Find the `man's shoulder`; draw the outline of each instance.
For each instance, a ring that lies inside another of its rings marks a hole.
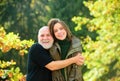
[[[40,44],[36,42],[36,43],[33,44],[30,49],[44,49]]]
[[[47,52],[46,51],[39,43],[34,43],[31,47],[29,51],[29,54],[34,54],[35,55],[40,54],[43,55],[41,53]]]

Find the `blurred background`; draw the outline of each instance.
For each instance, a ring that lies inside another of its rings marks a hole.
[[[85,58],[85,63],[82,67],[83,74],[84,78],[85,81],[120,81],[120,0],[0,0],[0,81],[26,81],[22,79],[24,79],[26,74],[27,66],[27,59],[28,51],[30,47],[33,43],[37,42],[37,35],[38,31],[42,26],[47,25],[47,22],[52,18],[58,18],[62,20],[67,24],[74,35],[75,35],[82,41],[83,53],[82,53]]]

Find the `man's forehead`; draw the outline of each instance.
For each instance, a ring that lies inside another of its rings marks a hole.
[[[41,34],[39,35],[50,35],[50,33],[46,31],[44,33],[43,31],[39,33]]]
[[[43,27],[39,30],[40,32],[45,31],[49,31],[49,28],[47,27]]]
[[[42,35],[51,35],[49,31],[50,30],[42,30],[44,31],[40,31],[39,34]]]
[[[42,27],[39,31],[39,34],[50,34],[49,28],[45,26],[46,27]]]
[[[43,29],[39,32],[48,32],[49,34],[49,29]]]

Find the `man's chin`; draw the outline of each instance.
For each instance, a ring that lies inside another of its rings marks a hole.
[[[52,47],[52,45],[48,44],[40,44],[44,47],[42,48],[48,49]]]
[[[52,47],[53,43],[54,42],[45,43],[39,42],[39,43],[43,48],[48,49]]]
[[[53,46],[47,45],[43,45],[42,44],[43,48],[48,49],[52,47]]]

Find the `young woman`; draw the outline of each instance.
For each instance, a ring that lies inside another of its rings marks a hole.
[[[51,19],[48,23],[48,24],[50,32],[53,37],[55,41],[55,42],[53,46],[50,50],[50,52],[52,56],[54,59],[55,60],[60,60],[67,59],[76,55],[76,54],[80,54],[82,53],[82,49],[80,41],[80,39],[79,39],[72,35],[72,34],[67,25],[62,21],[56,18]],[[83,81],[83,77],[81,72],[81,68],[79,67],[82,67],[77,65],[82,65],[84,61],[84,57],[81,55],[81,64],[73,64],[63,69],[60,70],[62,71],[58,70],[57,72],[53,72],[53,81]]]

